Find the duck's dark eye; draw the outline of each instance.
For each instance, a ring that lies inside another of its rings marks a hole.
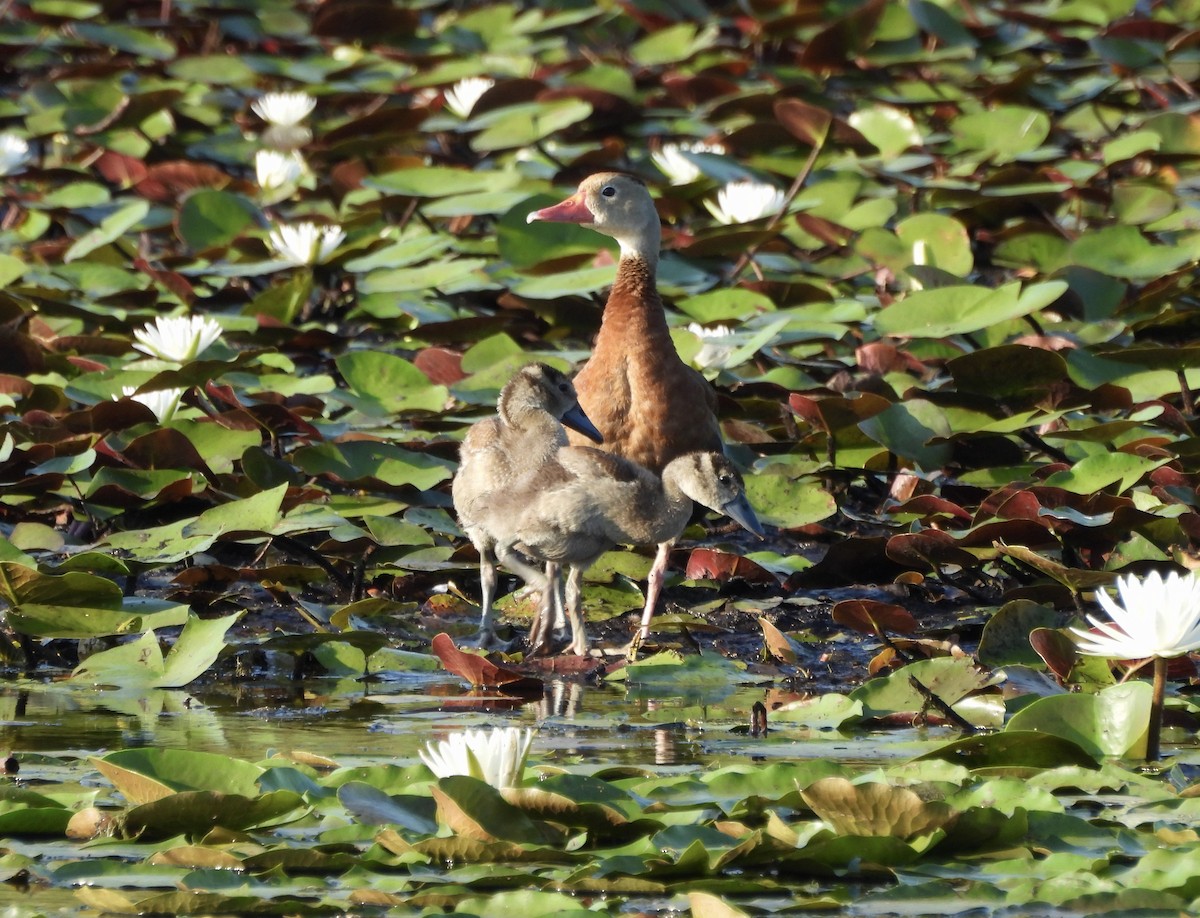
[[[606,197],[612,197],[616,194],[616,190],[614,186],[610,185],[606,185],[601,189],[601,194]]]

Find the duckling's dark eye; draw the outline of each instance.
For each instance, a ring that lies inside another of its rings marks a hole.
[[[616,190],[614,186],[608,185],[602,188],[601,194],[606,197],[612,197],[616,195]]]

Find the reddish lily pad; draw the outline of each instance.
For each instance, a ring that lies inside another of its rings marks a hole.
[[[521,692],[542,691],[542,682],[518,671],[492,662],[480,655],[459,650],[447,634],[441,633],[433,638],[432,649],[447,670],[465,679],[474,687],[492,687]]]

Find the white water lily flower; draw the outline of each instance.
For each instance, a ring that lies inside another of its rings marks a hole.
[[[339,225],[321,226],[309,222],[290,225],[284,223],[269,232],[269,242],[280,258],[293,265],[300,266],[317,264],[325,261],[345,238],[346,234]]]
[[[268,191],[294,186],[307,173],[307,164],[301,155],[296,152],[285,153],[272,150],[261,150],[256,153],[255,161],[256,175],[259,186]]]
[[[769,184],[749,180],[729,182],[718,191],[716,204],[706,199],[704,204],[717,221],[726,225],[746,223],[776,214],[782,209],[785,201],[785,194],[774,186]]]
[[[27,141],[15,134],[8,132],[0,133],[0,175],[10,175],[20,171],[31,158],[30,150]]]
[[[1183,576],[1173,571],[1165,579],[1157,572],[1152,572],[1142,580],[1131,574],[1116,581],[1122,604],[1117,604],[1103,589],[1097,590],[1097,598],[1111,622],[1089,615],[1088,620],[1100,633],[1077,628],[1071,629],[1077,638],[1077,649],[1083,654],[1123,660],[1137,660],[1154,657],[1167,658],[1179,656],[1200,647],[1200,578],[1193,573]]]
[[[457,775],[467,775],[484,781],[498,789],[514,787],[520,783],[527,755],[532,742],[533,730],[511,728],[475,729],[453,734],[446,740],[429,742],[419,753],[421,760],[439,778]]]
[[[698,323],[689,323],[687,330],[697,336],[703,344],[694,357],[694,362],[702,369],[718,366],[723,366],[728,358],[734,351],[734,346],[722,341],[734,333],[733,327],[721,325],[708,328]]]
[[[701,177],[702,171],[689,154],[704,153],[721,155],[726,152],[725,148],[718,144],[692,143],[665,143],[660,150],[651,152],[651,158],[660,171],[668,178],[672,185],[687,185]]]
[[[470,115],[479,98],[496,83],[493,79],[485,77],[470,77],[459,80],[452,88],[445,90],[443,95],[446,106],[453,114],[464,119]]]
[[[204,351],[221,336],[221,326],[210,318],[198,316],[181,316],[177,317],[159,317],[134,333],[136,349],[160,359],[182,363],[192,360]]]
[[[136,386],[122,386],[122,395],[149,407],[160,423],[165,423],[173,417],[179,405],[182,396],[185,390],[181,388],[172,388],[136,394]],[[118,399],[117,395],[113,397],[114,401]]]
[[[315,98],[304,92],[279,92],[266,94],[251,104],[252,110],[268,123],[273,125],[289,127],[297,125],[312,112],[316,104]]]

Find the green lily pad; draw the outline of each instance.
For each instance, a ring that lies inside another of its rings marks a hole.
[[[1114,277],[1133,280],[1150,280],[1173,272],[1200,259],[1200,241],[1194,238],[1174,245],[1153,244],[1136,227],[1126,226],[1105,227],[1083,235],[1072,244],[1068,254],[1072,263]]]
[[[1050,135],[1050,117],[1042,110],[1009,105],[959,116],[951,124],[950,128],[959,147],[997,163],[1006,163],[1037,151]]]
[[[877,315],[873,323],[880,334],[935,338],[974,332],[1036,312],[1057,300],[1068,287],[1062,281],[1048,281],[1029,285],[1022,290],[1019,284],[1007,284],[994,290],[971,286],[955,286],[916,291]]]
[[[130,838],[163,839],[181,835],[203,835],[217,827],[237,831],[261,826],[274,822],[304,806],[303,797],[291,791],[281,790],[251,797],[208,791],[185,791],[134,807],[125,813],[120,822],[120,829]]]
[[[1151,684],[1143,681],[1132,681],[1110,686],[1094,694],[1072,693],[1041,698],[1025,707],[1013,716],[1005,729],[1015,731],[1032,731],[1064,738],[1076,744],[1094,756],[1112,755],[1130,757],[1144,756],[1152,693]]]
[[[202,790],[253,797],[258,791],[258,781],[264,772],[263,767],[218,753],[190,750],[149,747],[119,750],[91,761],[131,804],[139,805],[161,799],[177,792]]]
[[[75,241],[63,256],[65,262],[84,257],[96,249],[112,242],[145,218],[150,208],[149,202],[139,199],[127,203],[103,219],[98,226]]]
[[[1042,666],[1042,659],[1029,643],[1029,635],[1036,627],[1054,628],[1062,623],[1062,616],[1051,608],[1026,600],[1015,600],[1005,604],[989,618],[981,636],[978,654],[981,663],[992,667],[1017,664],[1031,666]]]
[[[1043,769],[1072,765],[1093,770],[1097,766],[1096,759],[1074,741],[1045,733],[1007,729],[1001,733],[971,736],[958,740],[918,757],[917,761],[940,759],[975,769],[1003,770],[1008,769]]]
[[[338,369],[354,392],[379,406],[379,414],[394,414],[406,411],[420,411],[437,412],[444,408],[449,396],[446,387],[432,384],[427,376],[409,362],[393,355],[377,351],[355,351],[337,358]]]
[[[951,658],[947,657],[915,661],[886,676],[871,679],[849,694],[850,699],[862,703],[865,717],[878,717],[889,713],[919,711],[926,709],[925,697],[909,680],[915,679],[947,705],[953,707],[968,695],[986,687],[990,682],[990,676],[979,671],[970,658]]]
[[[1054,473],[1045,479],[1044,484],[1048,487],[1057,487],[1078,494],[1090,494],[1116,484],[1118,493],[1128,490],[1150,472],[1170,461],[1166,458],[1149,458],[1121,452],[1105,452],[1088,456],[1076,463],[1072,468]]]
[[[840,834],[859,836],[888,836],[905,839],[952,826],[957,819],[958,812],[942,800],[925,801],[911,789],[875,782],[856,784],[842,777],[830,777],[819,780],[800,791],[805,803]]]
[[[965,227],[954,218],[939,214],[919,214],[907,218],[896,224],[895,233],[906,244],[913,248],[913,264],[927,264],[963,278],[971,272],[974,264],[970,241]]]
[[[207,670],[225,647],[224,635],[243,613],[239,612],[220,619],[202,619],[190,617],[165,659],[162,654],[154,631],[148,631],[138,640],[96,653],[84,660],[72,674],[72,679],[97,684],[154,687],[180,687],[192,682]]]
[[[181,207],[177,224],[180,237],[194,251],[200,252],[228,245],[244,231],[253,224],[258,215],[256,210],[248,200],[232,192],[208,189],[201,189],[189,195]]]

